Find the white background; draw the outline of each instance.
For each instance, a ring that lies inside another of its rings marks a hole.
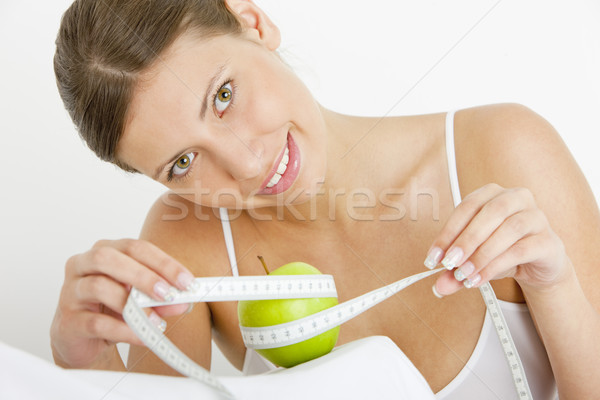
[[[344,113],[364,115],[394,115],[435,112],[495,102],[519,102],[537,111],[558,129],[585,173],[595,193],[600,199],[600,172],[596,147],[600,142],[600,3],[590,0],[554,1],[540,0],[520,0],[318,1],[256,0],[282,29],[284,55],[323,105]],[[57,93],[52,68],[54,41],[61,14],[71,2],[67,0],[35,1],[0,0],[0,185],[0,340],[51,360],[48,331],[62,283],[64,263],[70,255],[84,251],[100,238],[136,237],[150,205],[164,189],[146,177],[128,175],[99,160],[81,143]]]

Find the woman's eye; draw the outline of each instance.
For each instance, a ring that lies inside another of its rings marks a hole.
[[[189,168],[192,162],[195,157],[195,153],[187,153],[179,158],[175,163],[173,166],[172,170],[172,174],[175,176],[179,176],[185,174]]]
[[[214,102],[215,108],[219,115],[223,113],[230,104],[232,99],[233,93],[231,82],[228,82],[219,88],[215,96]]]

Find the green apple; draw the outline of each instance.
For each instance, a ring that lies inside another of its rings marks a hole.
[[[238,301],[238,316],[240,324],[247,327],[261,327],[275,325],[296,320],[339,304],[336,297],[328,297],[326,298],[312,298]],[[298,364],[317,358],[330,352],[336,344],[339,332],[339,325],[317,336],[295,344],[277,348],[255,350],[261,355],[278,366],[289,368]],[[301,262],[288,263],[269,273],[263,260],[263,265],[269,275],[298,275],[321,274],[319,270],[308,264]]]

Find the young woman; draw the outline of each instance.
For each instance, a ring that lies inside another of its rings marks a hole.
[[[477,287],[490,281],[500,301],[522,358],[535,399],[555,398],[554,378],[561,398],[592,398],[600,389],[600,301],[598,263],[600,256],[600,215],[590,188],[555,130],[537,114],[518,104],[492,105],[446,113],[405,117],[369,118],[341,115],[321,106],[279,56],[280,32],[260,8],[248,0],[184,0],[173,2],[122,0],[76,1],[64,15],[58,37],[55,68],[60,94],[82,137],[100,158],[163,183],[171,191],[158,199],[148,216],[139,240],[98,241],[91,250],[68,259],[64,284],[51,333],[55,361],[65,367],[124,369],[163,374],[175,373],[145,349],[120,317],[130,288],[134,286],[157,299],[169,299],[171,287],[185,289],[195,276],[264,275],[255,255],[262,254],[273,268],[292,261],[306,262],[335,277],[340,302],[418,272],[441,263],[450,270],[418,283],[342,326],[338,345],[369,335],[387,335],[406,353],[440,398],[516,398],[509,372]],[[231,362],[240,369],[250,364],[239,330],[235,303],[199,303],[187,314],[187,306],[158,307],[151,316],[186,354],[208,369],[210,362],[210,340],[214,339]],[[114,343],[132,343],[127,367],[123,365]],[[232,239],[222,233],[231,227]]]

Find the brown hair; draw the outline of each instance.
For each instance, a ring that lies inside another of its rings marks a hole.
[[[242,30],[241,24],[227,7],[224,0],[76,0],[63,15],[56,41],[56,52],[54,58],[54,67],[59,93],[80,135],[90,148],[101,159],[115,164],[128,171],[135,172],[133,168],[118,160],[115,153],[126,122],[128,108],[139,75],[159,58],[160,54],[183,33],[189,31],[200,34],[205,37],[228,33],[237,34]]]

